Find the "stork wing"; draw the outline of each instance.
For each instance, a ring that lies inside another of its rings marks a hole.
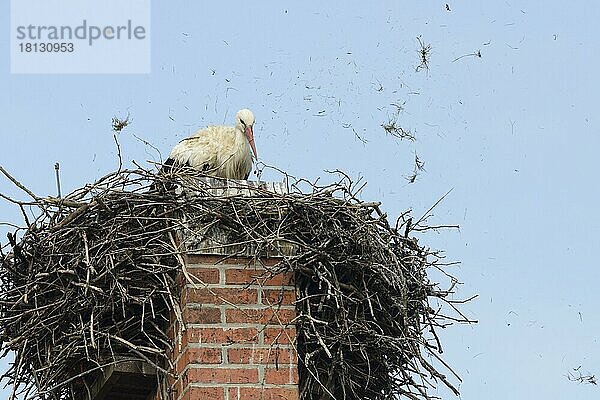
[[[213,168],[216,163],[216,159],[218,143],[208,129],[202,129],[192,136],[182,140],[173,148],[168,159],[173,159],[173,163],[177,165],[186,165],[198,170],[204,170]]]

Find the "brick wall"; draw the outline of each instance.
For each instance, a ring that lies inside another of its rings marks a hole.
[[[274,265],[278,260],[269,259],[256,263],[249,258],[230,258],[222,262],[222,256],[188,255],[187,260],[188,272],[203,282],[193,286],[182,279],[181,298],[182,316],[187,328],[180,336],[177,322],[173,322],[170,332],[175,344],[173,359],[180,379],[169,382],[170,400],[214,399],[219,400],[298,400],[298,389],[297,356],[293,347],[296,335],[293,320],[295,316],[295,289],[290,276],[280,275],[270,278],[259,278],[265,271],[261,265]]]

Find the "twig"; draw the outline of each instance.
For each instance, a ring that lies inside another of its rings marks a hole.
[[[418,219],[416,223],[412,224],[413,228],[411,229],[414,230],[414,227],[418,226],[419,224],[430,216],[430,212],[442,202],[445,198],[448,195],[452,192],[453,188],[447,191],[442,197],[435,202],[433,206],[432,206]]]
[[[56,186],[57,184],[57,197],[59,198],[63,197],[61,195],[60,174],[60,166],[58,162],[55,163],[55,164]]]
[[[476,52],[463,55],[456,58],[451,62],[455,62],[463,58],[467,57],[472,56],[480,58],[482,58],[482,55],[480,50],[477,50]]]
[[[419,48],[418,50],[420,57],[420,63],[416,68],[417,73],[420,69],[425,69],[429,72],[429,59],[431,52],[431,46],[430,44],[426,44],[422,41],[421,36],[417,36],[417,40],[419,44]]]
[[[119,142],[117,138],[116,134],[113,134],[114,141],[116,145],[118,158],[119,162],[118,171],[116,172],[120,172],[122,168],[122,161],[121,150]]]
[[[19,188],[22,190],[35,200],[38,201],[41,199],[23,185],[11,175],[1,166],[0,167],[0,172],[1,172],[12,182]]]

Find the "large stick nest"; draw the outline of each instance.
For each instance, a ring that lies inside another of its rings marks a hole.
[[[251,185],[245,196],[218,194],[184,171],[161,176],[141,169],[119,170],[60,199],[38,197],[14,181],[34,199],[26,203],[2,196],[22,209],[25,226],[10,236],[1,256],[0,331],[4,355],[12,351],[16,359],[4,375],[23,398],[66,399],[85,396],[89,384],[102,368],[127,360],[143,360],[156,366],[160,380],[174,371],[168,353],[173,345],[165,333],[170,317],[179,314],[176,279],[185,269],[177,235],[217,235],[260,258],[284,246],[294,246],[294,255],[285,255],[271,273],[293,272],[299,292],[297,325],[301,399],[385,399],[394,398],[429,399],[428,389],[440,382],[459,393],[440,370],[453,371],[440,359],[441,346],[435,330],[457,321],[467,322],[449,296],[457,280],[450,278],[450,288],[445,290],[428,280],[427,269],[446,270],[441,255],[419,244],[411,232],[424,229],[422,223],[411,224],[409,213],[403,214],[392,227],[377,203],[364,203],[354,196],[359,187],[341,173],[338,181],[326,187],[287,177],[289,194],[277,194]],[[455,311],[456,318],[442,315],[443,303]],[[36,206],[35,217],[29,216],[28,207]]]

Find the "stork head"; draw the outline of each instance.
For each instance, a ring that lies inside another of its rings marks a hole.
[[[253,133],[253,128],[255,121],[254,115],[249,109],[243,109],[238,111],[236,115],[236,128],[244,133],[249,143],[256,158],[257,158],[257,153],[254,140]]]

